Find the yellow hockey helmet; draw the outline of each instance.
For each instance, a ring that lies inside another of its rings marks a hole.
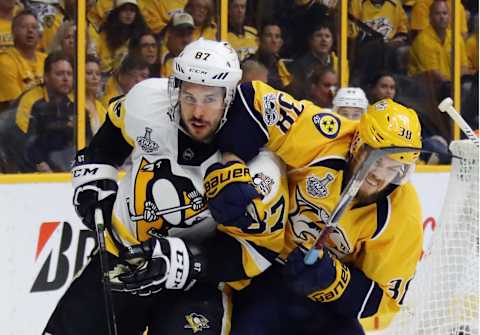
[[[422,148],[421,133],[421,126],[416,112],[390,99],[383,99],[368,107],[367,112],[362,115],[357,132],[350,149],[350,152],[354,157],[362,145],[366,144],[373,148],[406,147],[420,149]],[[419,156],[420,152],[406,152],[388,155],[389,157],[397,161],[407,164],[414,164]]]

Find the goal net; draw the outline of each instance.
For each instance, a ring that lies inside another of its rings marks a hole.
[[[390,326],[381,334],[424,335],[470,335],[479,334],[479,196],[479,164],[478,160],[479,154],[478,148],[470,141],[463,140],[451,142],[450,149],[453,155],[460,158],[452,158],[452,165],[446,198],[444,202],[439,224],[432,238],[430,250],[419,265],[414,279],[407,294],[405,303],[401,311],[395,318]]]

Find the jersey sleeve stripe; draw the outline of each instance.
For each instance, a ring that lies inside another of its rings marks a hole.
[[[316,166],[329,168],[337,171],[344,170],[346,166],[346,162],[345,158],[335,158],[327,157],[321,160],[317,161],[316,161],[308,166]]]
[[[377,227],[371,239],[372,240],[376,240],[385,230],[390,220],[391,212],[391,201],[389,196],[387,197],[382,199],[377,202]]]
[[[365,275],[361,270],[350,266],[351,279],[346,290],[339,299],[330,303],[334,310],[341,315],[353,318],[362,318],[370,316],[374,314],[378,311],[381,302],[384,295],[383,291],[378,284],[367,277]]]
[[[253,277],[267,269],[272,263],[266,259],[258,250],[247,241],[237,237],[234,238],[242,245],[242,251],[248,255],[249,260],[243,261],[246,266],[245,272],[249,277]],[[255,265],[256,269],[250,268],[252,267],[247,266],[251,261]]]
[[[359,319],[361,318],[366,306],[372,292],[375,286],[375,282],[372,281],[370,287],[370,288],[367,293],[367,295],[366,295],[360,310],[358,314],[357,313],[357,318]]]
[[[243,84],[238,86],[238,92],[245,107],[252,118],[259,126],[262,131],[267,139],[268,142],[269,136],[268,129],[264,123],[259,112],[252,112],[252,108],[255,111],[253,102],[255,93],[253,88],[251,84],[247,85]],[[249,101],[244,97],[247,96]]]

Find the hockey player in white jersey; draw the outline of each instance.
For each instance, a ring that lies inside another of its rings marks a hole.
[[[73,170],[74,205],[84,224],[95,230],[94,210],[101,207],[107,231],[105,235],[109,260],[114,314],[118,334],[142,334],[148,326],[148,334],[229,334],[231,307],[229,291],[247,286],[249,279],[258,275],[268,268],[283,246],[288,199],[287,184],[282,164],[271,152],[264,151],[247,166],[236,162],[223,165],[215,141],[216,134],[228,120],[228,109],[234,97],[241,72],[236,52],[226,43],[200,39],[190,44],[174,61],[174,76],[169,79],[148,79],[136,85],[125,97],[121,97],[110,105],[106,121],[88,147],[78,153]],[[73,282],[58,304],[46,327],[45,334],[109,334],[101,281],[100,260],[97,252],[83,271]],[[217,210],[205,202],[205,194],[214,195],[224,191],[224,186],[237,182],[234,195],[244,204],[248,204],[246,213],[243,208],[222,203],[222,212],[228,207],[229,221],[213,220],[210,212]],[[130,154],[132,164],[117,188],[117,170]],[[204,185],[203,178],[207,173],[211,182]]]

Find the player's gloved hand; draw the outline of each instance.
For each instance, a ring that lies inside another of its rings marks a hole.
[[[111,216],[118,187],[116,180],[117,171],[115,167],[107,164],[86,164],[84,156],[81,150],[76,157],[72,171],[72,182],[74,189],[73,203],[77,214],[85,225],[90,229],[95,230],[94,213],[97,207],[101,208],[104,216],[104,222],[107,227],[111,225]]]
[[[112,290],[116,291],[127,292],[141,296],[146,296],[157,293],[165,289],[184,290],[188,290],[196,281],[202,271],[202,265],[199,261],[195,261],[184,241],[179,238],[171,237],[164,237],[156,236],[140,244],[129,247],[122,251],[119,257],[130,265],[123,267],[121,266],[117,268],[110,274],[111,280]]]
[[[325,248],[319,249],[319,259],[312,265],[307,265],[304,263],[305,251],[299,247],[290,254],[285,265],[284,272],[288,284],[295,293],[317,302],[330,302],[339,299],[348,286],[351,277],[349,268],[340,261]]]
[[[250,224],[251,220],[246,220],[248,206],[252,205],[257,208],[263,208],[261,200],[262,196],[256,189],[253,183],[248,167],[243,163],[236,161],[232,161],[225,164],[219,163],[215,163],[208,168],[204,179],[205,193],[210,211],[215,220],[220,223],[226,225],[240,226],[242,229],[245,223]],[[263,221],[264,215],[263,210],[257,210],[258,219]]]

